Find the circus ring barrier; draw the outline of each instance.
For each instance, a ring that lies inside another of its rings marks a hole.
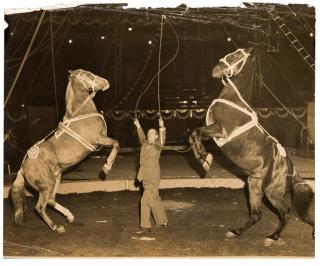
[[[236,174],[232,173],[228,166],[224,167],[215,163],[205,178],[200,176],[194,169],[186,167],[190,161],[188,161],[180,154],[174,156],[170,156],[169,160],[162,162],[162,174],[160,186],[161,189],[177,188],[217,188],[221,187],[225,188],[238,189],[242,188],[245,184],[244,179],[238,178]],[[101,181],[97,177],[100,165],[91,171],[85,170],[91,166],[87,164],[80,166],[82,174],[87,171],[88,177],[82,177],[78,178],[79,172],[73,173],[72,180],[68,179],[68,175],[64,176],[68,180],[64,180],[59,188],[58,193],[62,194],[77,193],[87,193],[97,191],[103,191],[107,192],[128,190],[135,191],[139,189],[134,183],[136,168],[136,163],[135,159],[122,158],[121,155],[117,159],[113,172],[116,173],[105,181]],[[292,157],[297,169],[314,190],[314,160],[309,158],[305,158],[298,156],[296,147],[300,145],[300,130],[299,126],[294,124],[286,112],[280,108],[260,108],[256,110],[259,116],[259,121],[266,127],[270,134],[276,137],[286,147]],[[197,125],[202,123],[205,113],[205,109],[195,109],[193,110],[163,110],[163,117],[166,121],[166,125],[168,129],[168,139],[171,140],[170,133],[175,136],[182,135],[186,129],[186,125]],[[120,132],[125,132],[127,136],[119,136],[120,143],[126,141],[126,137],[135,138],[134,132],[130,132],[130,130],[118,130],[117,123],[123,129],[127,126],[132,114],[129,112],[116,111],[114,112],[105,112],[106,119],[114,125],[109,127],[109,131]],[[314,105],[310,104],[307,108],[297,108],[293,111],[311,127],[314,126]],[[155,110],[139,111],[140,120],[147,125],[154,123]],[[136,158],[140,148],[122,148],[119,153],[134,153]],[[10,184],[5,184],[4,189],[4,198],[7,198],[9,194]],[[103,160],[101,155],[96,155],[96,161]],[[174,147],[183,150],[185,146],[175,146]],[[178,169],[173,169],[171,165],[179,166]],[[120,169],[129,169],[124,174]],[[177,126],[178,121],[182,126]],[[93,180],[90,176],[95,176]]]

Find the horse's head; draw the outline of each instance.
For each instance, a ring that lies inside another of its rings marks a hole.
[[[253,48],[245,49],[240,48],[235,51],[226,55],[226,56],[220,59],[218,64],[214,66],[214,67],[212,71],[212,76],[215,78],[221,78],[224,76],[230,77],[233,76],[238,75],[241,71],[246,62],[247,58],[250,56],[250,52]]]
[[[98,76],[88,71],[82,69],[78,69],[73,71],[69,70],[70,75],[69,78],[72,82],[73,81],[79,82],[81,88],[87,92],[92,91],[96,91],[100,90],[104,91],[108,89],[110,87],[109,82],[105,79]]]

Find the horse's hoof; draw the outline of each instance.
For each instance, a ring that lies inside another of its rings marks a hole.
[[[65,228],[63,227],[65,226],[59,225],[58,224],[56,231],[58,234],[62,234],[66,232]]]
[[[227,238],[235,238],[237,235],[231,231],[227,231],[225,235]]]
[[[106,180],[107,176],[104,171],[100,171],[99,176],[100,179],[104,181]]]
[[[107,177],[111,169],[111,166],[107,164],[104,164],[103,169],[102,168],[104,175],[105,173],[106,178]]]
[[[70,215],[68,215],[67,218],[68,223],[73,223],[75,218],[74,217],[72,214]]]
[[[106,176],[108,176],[108,175],[110,171],[109,169],[103,168],[103,171]]]
[[[266,238],[264,241],[264,245],[265,247],[276,246],[284,246],[286,244],[285,241],[284,241],[280,238],[276,240],[270,238]]]
[[[210,153],[207,153],[206,158],[204,159],[202,159],[202,166],[207,173],[210,169],[212,165],[213,157],[214,156]]]
[[[274,240],[270,238],[266,238],[264,241],[264,246],[266,247],[273,246],[275,244],[275,240]]]
[[[21,226],[23,223],[24,219],[24,215],[22,210],[18,210],[20,211],[16,211],[16,213],[14,215],[14,221],[17,226]]]
[[[276,241],[277,246],[285,246],[286,244],[286,242],[280,238]]]

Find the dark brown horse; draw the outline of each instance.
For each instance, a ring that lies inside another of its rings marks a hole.
[[[249,201],[251,210],[249,220],[240,228],[228,231],[226,237],[237,237],[261,219],[261,202],[264,195],[277,210],[279,214],[280,221],[275,231],[266,238],[265,245],[280,244],[279,237],[288,221],[293,209],[295,209],[298,215],[306,222],[314,227],[314,218],[309,213],[309,208],[314,196],[312,189],[298,174],[282,146],[258,123],[257,116],[248,103],[250,91],[253,84],[255,58],[253,49],[239,49],[227,55],[213,68],[212,74],[213,78],[222,78],[224,87],[217,99],[213,101],[207,112],[206,121],[206,126],[194,129],[189,139],[196,157],[200,162],[205,170],[209,171],[212,161],[212,155],[206,151],[201,141],[213,138],[222,151],[235,163],[247,172],[248,176]]]
[[[97,112],[93,99],[97,91],[101,90],[103,91],[109,89],[109,84],[107,80],[97,76],[88,71],[80,69],[75,71],[70,71],[69,81],[66,91],[66,113],[63,120],[53,134],[38,142],[28,150],[19,170],[16,178],[11,188],[11,196],[14,207],[14,219],[16,224],[20,225],[23,221],[24,207],[25,181],[40,193],[35,209],[52,230],[61,233],[65,232],[64,226],[55,224],[47,214],[45,209],[48,204],[63,214],[69,223],[74,223],[74,216],[69,210],[55,201],[55,196],[61,180],[61,176],[63,171],[80,161],[100,146],[114,146],[103,168],[105,174],[109,173],[119,148],[118,141],[107,137],[107,127],[103,115]]]

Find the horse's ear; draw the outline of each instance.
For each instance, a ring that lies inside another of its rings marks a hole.
[[[68,70],[69,74],[72,74],[73,72],[73,70]]]
[[[250,53],[253,49],[253,47],[250,47],[246,49],[248,53],[249,52]]]

